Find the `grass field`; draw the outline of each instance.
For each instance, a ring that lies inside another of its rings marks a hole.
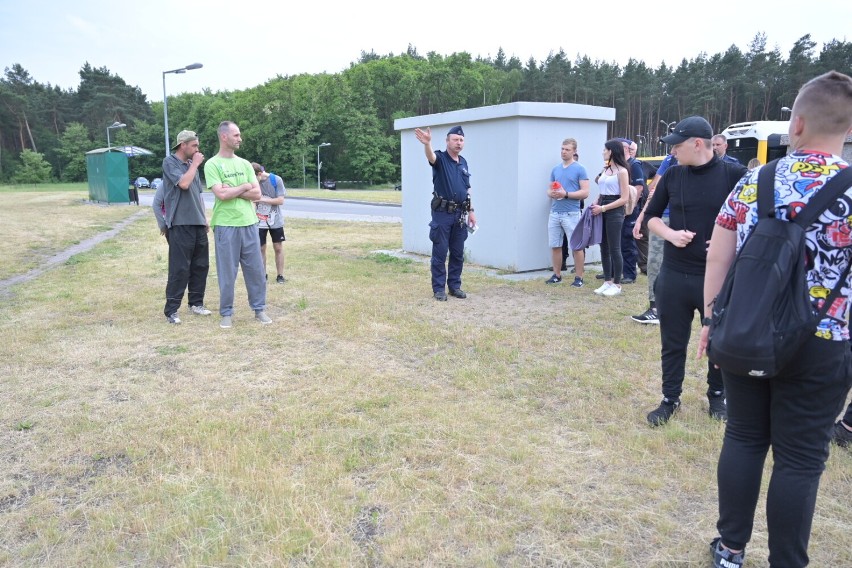
[[[67,192],[88,192],[88,185],[84,182],[78,183],[57,183],[35,184],[12,184],[0,185],[0,194],[5,193],[44,193]]]
[[[275,323],[262,327],[254,321],[239,277],[233,330],[220,330],[217,317],[195,317],[182,310],[183,325],[168,326],[162,313],[168,250],[151,217],[133,223],[125,232],[16,289],[0,314],[0,472],[0,566],[440,566],[709,567],[708,542],[715,534],[715,467],[724,426],[707,418],[703,364],[689,357],[682,410],[666,428],[649,429],[643,416],[659,402],[659,331],[628,320],[646,307],[646,279],[614,298],[595,297],[592,285],[582,289],[492,278],[470,266],[464,271],[468,300],[432,301],[427,265],[372,252],[400,248],[400,225],[288,220],[286,284],[268,287],[268,312]],[[24,253],[42,224],[11,222],[50,209],[68,214],[52,223],[88,231],[110,224],[99,206],[74,204],[79,195],[44,193],[44,203],[3,190],[4,272],[22,272],[28,258],[49,255],[55,242],[81,240],[67,232]],[[810,549],[813,566],[852,566],[848,535],[852,529],[852,453],[834,448],[821,484]],[[765,519],[759,511],[746,566],[767,567]],[[206,304],[216,311],[218,296],[212,252]],[[112,222],[136,207],[111,207]]]
[[[4,238],[0,240],[0,280],[22,273],[37,266],[49,257],[89,237],[109,229],[118,221],[140,211],[137,206],[121,206],[93,205],[87,202],[87,192],[77,186],[82,184],[56,184],[62,191],[51,191],[52,186],[32,186],[32,191],[16,192],[9,188],[17,186],[0,186],[0,222]]]

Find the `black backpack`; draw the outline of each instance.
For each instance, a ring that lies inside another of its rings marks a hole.
[[[817,314],[810,300],[806,276],[809,265],[806,248],[806,232],[808,227],[852,185],[852,166],[837,174],[816,193],[791,222],[775,218],[774,195],[775,170],[778,160],[774,160],[759,170],[757,189],[757,224],[746,239],[733,263],[713,304],[713,314],[707,350],[709,360],[723,370],[737,375],[769,378],[777,375],[794,358],[806,339],[815,334],[816,326],[839,295],[849,272],[849,265]]]

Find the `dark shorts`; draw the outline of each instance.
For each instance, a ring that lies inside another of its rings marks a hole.
[[[265,228],[259,228],[259,234],[261,245],[265,245],[267,241],[267,234],[268,232],[271,236],[272,243],[283,242],[286,240],[283,228],[273,228],[269,229]]]

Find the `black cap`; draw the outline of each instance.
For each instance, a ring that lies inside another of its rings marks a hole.
[[[672,133],[660,139],[667,145],[673,145],[678,144],[690,138],[712,139],[713,133],[713,129],[707,120],[699,116],[693,116],[681,120],[675,127]]]
[[[463,137],[465,136],[461,126],[455,126],[451,128],[447,134],[447,136],[454,135],[459,135]]]

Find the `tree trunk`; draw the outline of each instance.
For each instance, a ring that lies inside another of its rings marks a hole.
[[[36,144],[35,144],[29,124],[25,113],[24,112],[23,116],[26,127],[27,133],[34,152],[37,152]]]

